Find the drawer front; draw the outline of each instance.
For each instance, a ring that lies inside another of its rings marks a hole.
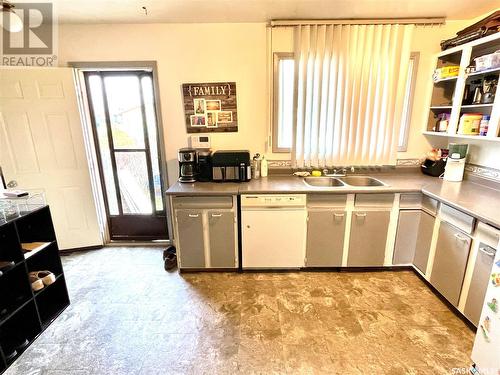
[[[439,203],[437,200],[427,196],[423,195],[422,200],[422,209],[423,209],[432,214],[435,215],[437,214]]]
[[[499,246],[500,240],[500,230],[486,224],[479,222],[477,226],[476,233],[478,238],[484,243],[491,247],[496,248]]]
[[[475,222],[475,218],[445,204],[441,204],[440,215],[441,220],[445,221],[453,225],[463,231],[469,234],[472,234],[474,227]]]
[[[307,194],[307,208],[343,208],[346,206],[347,196],[346,194]]]
[[[394,194],[387,194],[385,193],[381,194],[375,193],[377,194],[356,194],[355,201],[355,207],[368,208],[372,207],[379,208],[389,208],[393,206],[394,200]]]
[[[209,208],[220,209],[222,208],[231,209],[233,205],[233,200],[231,196],[184,196],[182,197],[176,197],[172,198],[173,205],[174,209],[196,209]]]
[[[420,209],[422,205],[422,201],[423,197],[422,193],[405,193],[400,195],[400,208],[403,209]]]

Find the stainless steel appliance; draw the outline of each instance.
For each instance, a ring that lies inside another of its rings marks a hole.
[[[178,150],[179,173],[179,182],[189,182],[187,183],[195,182],[197,178],[197,168],[198,158],[197,151],[192,148],[182,148]]]
[[[231,150],[221,150],[213,153],[212,158],[212,175],[213,181],[225,182],[226,181],[234,181],[238,182],[243,181],[248,181],[251,179],[251,175],[250,152],[246,150],[239,150],[235,151]]]

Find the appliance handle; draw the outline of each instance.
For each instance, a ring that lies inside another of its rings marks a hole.
[[[479,247],[479,250],[485,254],[489,256],[494,257],[496,254],[496,250],[492,248],[486,247]]]

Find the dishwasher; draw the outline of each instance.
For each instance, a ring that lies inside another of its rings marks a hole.
[[[305,258],[307,221],[306,200],[306,194],[288,194],[284,195],[274,194],[242,195],[241,200],[242,252],[242,269],[290,269],[303,267]]]

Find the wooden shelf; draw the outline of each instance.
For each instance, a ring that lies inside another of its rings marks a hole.
[[[452,77],[448,77],[432,81],[436,84],[437,83],[443,82],[452,81],[453,81],[457,80],[458,76],[454,76]]]
[[[452,138],[467,139],[478,140],[483,141],[500,142],[500,137],[492,137],[475,135],[469,135],[451,134],[444,132],[443,132],[426,131],[422,133],[425,135],[432,136],[445,137]]]
[[[493,105],[493,103],[489,104],[476,104],[466,105],[462,105],[461,108],[479,108],[492,107]]]
[[[482,75],[492,73],[496,73],[497,71],[500,75],[500,67],[496,67],[498,68],[489,69],[477,72],[470,73],[466,73],[465,76],[468,77]]]
[[[451,109],[454,107],[450,106],[431,106],[430,109],[433,110],[447,109]]]

